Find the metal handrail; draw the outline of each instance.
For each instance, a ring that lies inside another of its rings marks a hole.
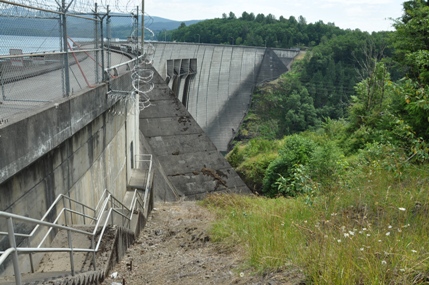
[[[90,237],[93,242],[93,240],[99,228],[101,219],[102,212],[106,211],[110,201],[117,198],[114,198],[110,193],[104,202],[97,223],[92,232],[83,231],[69,226],[65,226],[21,216],[18,215],[0,211],[0,217],[12,220],[18,220],[50,227],[47,233],[37,248],[26,247],[28,248],[17,247],[14,239],[16,235],[13,231],[13,221],[8,224],[12,224],[12,228],[8,229],[9,240],[13,239],[12,245],[15,245],[3,252],[0,258],[0,265],[4,262],[9,255],[13,253],[13,259],[16,284],[21,284],[21,277],[17,258],[18,253],[26,253],[30,254],[38,252],[69,252],[70,254],[71,274],[75,274],[74,269],[73,252],[86,252],[95,254],[98,250],[109,220],[113,213],[118,214],[129,221],[129,217],[114,208],[110,208],[108,214],[101,230],[96,246],[92,243],[92,248],[74,248],[71,243],[70,233],[73,232],[86,235]],[[69,238],[69,247],[61,248],[49,248],[41,247],[49,233],[53,228],[67,230]],[[62,209],[60,215],[70,209]],[[96,270],[95,266],[95,262],[93,262],[94,270]],[[58,216],[55,222],[59,220]]]
[[[140,160],[150,162],[148,176],[144,198],[135,190],[131,203],[129,208],[117,199],[107,189],[103,191],[95,209],[87,206],[62,194],[58,195],[55,201],[40,220],[0,211],[0,218],[6,218],[8,221],[8,231],[7,233],[11,247],[4,251],[0,251],[0,266],[12,253],[13,268],[14,266],[16,284],[21,284],[21,276],[18,261],[18,253],[25,253],[30,255],[31,268],[34,273],[31,254],[41,252],[70,252],[70,257],[71,275],[75,274],[74,269],[73,252],[85,252],[93,254],[93,263],[94,269],[96,271],[95,254],[99,249],[104,233],[111,218],[113,223],[113,214],[117,214],[127,221],[129,228],[136,207],[143,210],[146,215],[147,211],[147,203],[152,167],[152,155],[149,155],[150,160]],[[70,226],[57,224],[63,214],[66,216],[66,211],[83,217],[96,221],[93,232],[89,232],[77,229]],[[47,237],[53,228],[66,230],[68,234],[69,247],[59,248],[54,248],[42,247]],[[37,247],[18,247],[16,244],[16,236],[31,238],[40,226],[47,226],[49,229]],[[44,221],[47,216],[61,200],[68,199],[70,203],[74,202],[82,206],[82,213],[65,207],[59,212],[53,223]],[[74,248],[72,244],[71,235],[72,232],[86,235],[91,238],[91,248]],[[13,220],[18,220],[30,223],[36,224],[36,226],[30,234],[14,233]],[[85,215],[85,209],[90,209],[94,216]],[[94,240],[101,226],[101,231],[96,244]],[[102,217],[108,209],[106,217],[102,226],[101,225]],[[118,204],[122,211],[115,209]],[[5,234],[1,231],[0,234]]]
[[[62,200],[60,199],[67,199],[70,201],[68,202],[73,202],[77,204],[94,212],[95,215],[95,210],[88,206],[63,194],[59,194],[57,197],[45,213],[43,217],[39,220],[42,221],[44,221],[57,204]],[[28,234],[14,234],[17,236],[28,237],[32,237],[35,233],[39,227],[39,225],[35,225],[37,226]],[[0,232],[0,235],[8,235],[8,233],[6,232]]]
[[[136,162],[149,162],[148,178],[147,177],[145,189],[145,194],[143,199],[144,203],[143,208],[146,214],[147,209],[147,205],[148,193],[150,189],[150,176],[152,172],[153,157],[152,154],[139,154],[141,155],[136,155]],[[142,157],[149,157],[149,159],[142,159]]]

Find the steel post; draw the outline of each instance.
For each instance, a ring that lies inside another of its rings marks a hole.
[[[108,45],[107,54],[107,66],[109,69],[111,65],[110,60],[111,54],[110,50],[111,46],[111,24],[110,26],[111,21],[109,13],[109,4],[107,7],[107,18],[106,22],[107,38],[107,47]]]
[[[62,12],[61,16],[62,28],[63,50],[64,54],[63,61],[64,67],[63,65],[64,73],[64,78],[65,92],[64,97],[68,97],[70,94],[70,80],[69,63],[68,54],[69,56],[68,49],[67,27],[67,18],[66,14],[68,7],[66,7],[66,5],[65,0],[62,0],[62,6],[61,8]]]
[[[0,67],[0,82],[2,89],[2,94],[3,100],[7,101],[6,100],[6,95],[4,87],[3,71],[3,64],[1,64]]]
[[[67,230],[68,241],[68,245],[71,251],[70,252],[70,261],[71,271],[71,275],[73,276],[75,275],[74,264],[73,248],[71,235],[71,231],[69,230]]]
[[[142,0],[142,6],[141,27],[141,54],[143,59],[144,51],[144,40],[145,30],[145,26],[144,21],[145,23],[144,17],[145,11],[144,0]]]
[[[95,78],[96,82],[99,83],[99,74],[98,70],[99,64],[99,44],[98,25],[98,18],[97,3],[95,3],[95,8],[94,19],[95,17],[94,26],[95,24],[94,29],[95,29],[94,34],[95,40],[94,38],[95,52]]]
[[[10,216],[7,220],[8,234],[10,246],[14,248],[15,249],[12,256],[13,262],[14,271],[16,284],[21,285],[21,276],[19,267],[18,256],[17,248],[14,233],[13,221],[11,217]]]

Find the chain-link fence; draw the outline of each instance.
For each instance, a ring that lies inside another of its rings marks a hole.
[[[59,2],[48,0],[17,0],[13,2],[0,0],[0,125],[8,121],[11,116],[20,112],[25,112],[42,104],[64,97],[71,96],[87,88],[91,88],[115,75],[103,72],[105,69],[125,61],[138,54],[139,26],[139,8],[130,6],[119,9],[115,6],[116,12],[112,12],[106,2],[99,6],[91,1],[73,0]]]

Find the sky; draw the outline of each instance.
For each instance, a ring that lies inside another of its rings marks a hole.
[[[239,18],[244,11],[249,13],[253,12],[256,15],[262,12],[264,15],[273,14],[277,19],[281,16],[288,18],[291,16],[297,18],[302,15],[307,21],[307,23],[313,23],[321,20],[325,23],[330,22],[343,29],[358,29],[369,32],[393,30],[391,18],[396,19],[402,15],[402,3],[406,0],[274,0],[266,1],[262,0],[258,1],[254,0],[170,0],[166,1],[152,0],[144,0],[145,11],[147,15],[160,17],[179,21],[221,18],[223,13],[233,12]]]

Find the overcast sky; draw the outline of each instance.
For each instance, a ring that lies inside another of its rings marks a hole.
[[[294,15],[297,19],[301,14],[307,21],[307,23],[312,23],[321,20],[325,23],[332,22],[337,26],[344,29],[358,29],[369,32],[376,31],[380,31],[393,30],[391,18],[399,18],[402,14],[402,3],[406,0],[274,0],[266,1],[262,0],[258,1],[254,0],[169,0],[165,1],[155,0],[145,0],[145,10],[147,14],[177,21],[210,19],[215,18],[221,18],[223,13],[233,12],[239,18],[244,11],[249,13],[253,12],[254,14],[263,13],[264,15],[273,14],[277,19],[281,16],[288,18]]]

